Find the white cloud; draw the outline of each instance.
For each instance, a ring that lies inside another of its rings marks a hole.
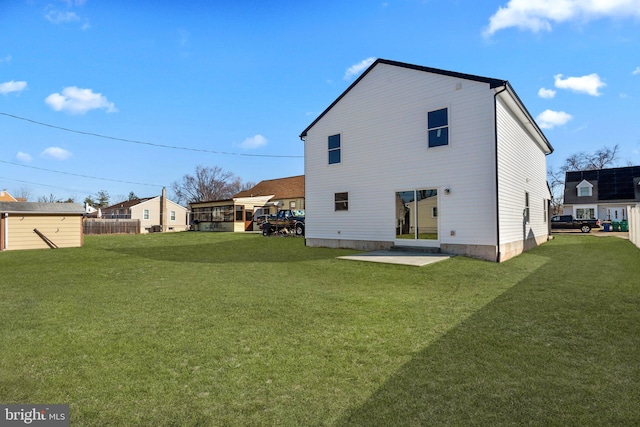
[[[370,57],[348,68],[345,73],[344,78],[346,80],[358,74],[367,68],[375,62],[376,58],[374,57]]]
[[[25,89],[26,89],[27,85],[27,81],[16,81],[11,81],[3,83],[0,83],[0,93],[4,95],[5,95],[12,92],[20,92]]]
[[[545,110],[536,117],[536,121],[541,128],[546,129],[552,129],[557,126],[561,126],[565,124],[573,118],[570,114],[560,111]]]
[[[90,27],[89,20],[85,18],[81,18],[76,12],[70,11],[60,11],[53,8],[53,6],[49,6],[46,10],[45,18],[50,22],[57,25],[76,22],[82,22],[81,29],[86,30]],[[71,7],[75,5],[80,6],[84,5],[84,1],[79,1],[75,2],[67,2],[67,6]]]
[[[546,31],[551,31],[552,27],[551,23],[561,23],[574,20],[581,22],[586,22],[602,18],[613,17],[619,18],[630,17],[640,17],[640,0],[509,0],[505,7],[500,7],[496,13],[490,17],[489,24],[483,33],[486,36],[491,36],[500,30],[512,27],[516,27],[522,30],[529,30],[533,32]]]
[[[632,73],[633,75],[637,75],[640,74],[640,66],[636,68]]]
[[[538,92],[538,96],[542,98],[549,99],[554,98],[555,94],[556,96],[556,91],[551,89],[541,88],[540,88]]]
[[[26,153],[19,151],[16,155],[16,159],[17,159],[23,162],[31,162],[32,160],[32,156],[27,153]]]
[[[54,111],[65,111],[74,114],[83,114],[90,110],[99,109],[104,109],[108,113],[119,112],[113,103],[108,101],[106,97],[99,93],[95,93],[90,89],[85,89],[72,86],[63,89],[62,94],[58,93],[54,93],[48,96],[45,101]]]
[[[268,141],[264,136],[258,134],[254,136],[246,139],[241,143],[237,145],[243,149],[256,149],[262,147],[266,145]]]
[[[11,55],[7,55],[3,58],[0,58],[0,64],[3,63],[7,63],[11,62],[12,58],[12,56]]]
[[[72,153],[62,148],[58,147],[50,147],[41,152],[41,157],[59,160],[65,160],[72,156]]]
[[[62,12],[54,9],[50,9],[45,16],[48,21],[54,24],[59,24],[77,21],[80,21],[80,17],[74,12],[70,12],[68,11]]]
[[[600,78],[598,74],[594,73],[593,74],[577,77],[568,77],[564,80],[562,74],[554,75],[555,83],[555,87],[562,89],[567,89],[577,93],[584,93],[593,96],[600,96],[599,88],[606,86],[606,85]]]

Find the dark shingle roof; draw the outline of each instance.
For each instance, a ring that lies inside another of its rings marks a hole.
[[[148,200],[150,200],[154,197],[148,197],[150,198],[146,198],[129,200],[117,203],[107,207],[103,208],[102,211],[117,209],[129,208],[133,206],[137,205]]]
[[[296,198],[305,196],[305,184],[304,175],[268,180],[263,180],[253,187],[251,189],[242,191],[236,194],[233,198],[262,196],[269,195],[273,195],[275,199],[285,199]]]
[[[565,184],[568,185],[580,183],[584,180],[597,185],[598,200],[604,201],[619,200],[635,200],[637,192],[639,191],[634,183],[634,178],[640,178],[640,166],[626,167],[594,170],[576,171],[567,172],[565,178]]]

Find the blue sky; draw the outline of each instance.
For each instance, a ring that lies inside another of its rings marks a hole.
[[[548,159],[549,166],[560,166],[569,154],[620,144],[621,166],[640,164],[640,0],[434,0],[268,1],[170,1],[17,0],[0,2],[0,187],[16,194],[28,190],[31,202],[50,194],[63,198],[72,197],[79,201],[104,189],[115,203],[132,191],[141,197],[154,196],[199,165],[220,167],[252,182],[304,173],[303,145],[298,136],[376,57],[509,81],[556,150]]]

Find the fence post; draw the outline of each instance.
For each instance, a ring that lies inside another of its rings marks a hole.
[[[633,207],[629,206],[627,209],[629,222],[629,239],[636,247],[640,248],[640,207],[638,206]]]

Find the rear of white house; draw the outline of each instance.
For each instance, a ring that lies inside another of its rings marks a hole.
[[[546,155],[552,152],[552,148],[507,81],[469,75],[379,59],[369,68],[300,135],[305,144],[306,245],[374,249],[396,246],[422,247],[494,261],[503,261],[549,239],[548,204],[550,196],[546,180]]]

